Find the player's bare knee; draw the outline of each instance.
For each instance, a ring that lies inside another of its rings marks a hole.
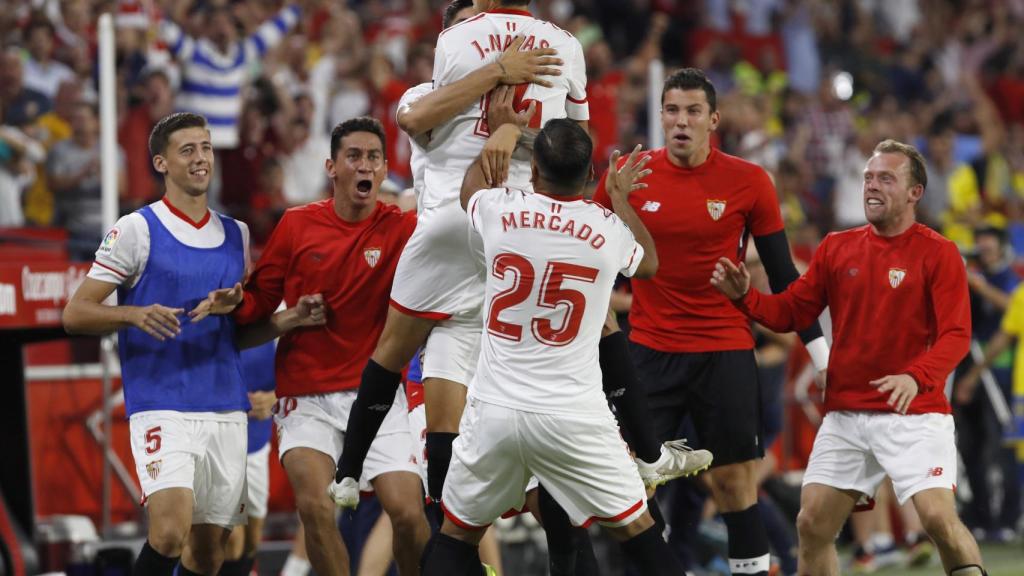
[[[803,545],[821,546],[831,543],[837,535],[830,530],[824,514],[812,507],[809,508],[805,507],[800,510],[797,519],[797,526],[800,542]]]
[[[756,502],[756,487],[753,483],[753,477],[745,465],[737,464],[722,467],[714,470],[711,476],[712,489],[719,508],[724,512],[736,512],[744,510]]]
[[[386,340],[383,338],[379,341],[371,357],[371,359],[385,369],[394,372],[401,372],[404,367],[412,358],[415,353],[415,347],[410,354],[408,346],[403,346],[398,342],[399,338],[398,336]]]
[[[228,560],[236,560],[242,558],[245,554],[245,546],[246,542],[245,527],[240,526],[236,526],[233,530],[229,538],[225,548],[225,558]]]
[[[436,414],[433,418],[427,417],[427,429],[429,432],[459,434],[459,427],[460,417],[455,416],[455,411],[447,411],[442,413]]]
[[[153,522],[150,526],[148,534],[148,539],[151,547],[162,555],[170,557],[180,556],[184,548],[185,541],[189,532],[189,527],[175,522]]]
[[[254,557],[258,550],[258,541],[247,540],[244,542],[241,553],[240,558],[245,558]]]
[[[249,517],[245,530],[242,549],[242,557],[246,558],[255,556],[259,545],[262,533],[262,528],[264,523],[264,519],[260,518]]]
[[[307,528],[325,525],[333,526],[335,517],[335,507],[333,503],[327,496],[325,492],[311,493],[309,490],[301,494],[296,494],[296,507],[303,523]]]
[[[940,545],[952,541],[956,538],[960,521],[954,511],[934,510],[930,510],[923,514],[919,513],[922,526],[927,534]]]
[[[403,532],[412,532],[416,530],[419,525],[426,525],[426,520],[421,507],[418,502],[414,502],[414,506],[404,504],[392,507],[388,512],[389,518],[396,533]]]

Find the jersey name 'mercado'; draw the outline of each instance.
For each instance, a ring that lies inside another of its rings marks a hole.
[[[594,250],[598,250],[607,242],[602,234],[594,234],[592,227],[586,224],[579,225],[572,219],[564,219],[556,214],[546,214],[535,211],[519,211],[501,213],[502,231],[506,232],[517,229],[533,229],[549,231],[567,235],[589,244]]]

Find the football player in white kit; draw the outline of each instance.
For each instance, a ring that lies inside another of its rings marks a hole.
[[[483,189],[502,178],[483,157],[500,157],[514,146],[522,131],[514,124],[501,126],[467,174],[459,195],[471,228],[481,240],[487,273],[482,348],[441,501],[447,519],[424,559],[424,575],[480,574],[476,546],[483,529],[507,509],[522,507],[529,477],[536,476],[566,511],[574,525],[604,524],[646,575],[681,574],[647,510],[644,486],[603,395],[597,347],[616,275],[651,277],[659,267],[653,241],[627,201],[630,190],[645,186],[637,181],[649,173],[635,151],[620,170],[617,152],[613,157],[606,187],[615,190],[612,204],[619,216],[581,197],[591,174],[592,143],[586,132],[573,121],[557,119],[548,121],[535,139],[530,186]]]
[[[479,345],[483,288],[478,261],[466,233],[466,215],[457,203],[463,176],[488,137],[487,112],[490,95],[483,92],[473,104],[460,110],[451,120],[431,130],[424,171],[420,214],[416,230],[403,252],[395,278],[387,323],[363,375],[360,393],[350,417],[347,440],[336,479],[342,483],[360,475],[363,457],[381,421],[381,409],[393,401],[403,368],[425,341],[424,379],[427,414],[428,485],[431,498],[438,500],[465,400],[466,389],[479,354]],[[434,65],[434,90],[439,90],[465,79],[480,68],[492,65],[519,36],[522,50],[554,49],[562,61],[561,74],[516,86],[515,106],[521,111],[532,104],[536,110],[531,125],[538,128],[550,119],[567,118],[583,123],[589,119],[585,88],[586,74],[581,46],[572,35],[547,22],[531,17],[525,0],[473,0],[480,14],[448,29],[439,36]],[[513,162],[510,181],[523,187],[529,184],[529,163]]]

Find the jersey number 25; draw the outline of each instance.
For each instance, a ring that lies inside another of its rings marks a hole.
[[[578,334],[586,306],[586,297],[581,291],[562,287],[563,281],[574,280],[593,284],[598,276],[598,269],[562,262],[548,262],[542,280],[537,307],[556,310],[559,306],[567,306],[567,311],[561,326],[556,327],[549,318],[532,318],[530,322],[532,335],[540,342],[550,346],[563,346],[572,342]],[[502,279],[511,274],[513,278],[513,285],[493,296],[487,321],[488,332],[495,336],[518,342],[522,339],[523,326],[504,321],[499,318],[502,311],[526,301],[531,293],[536,276],[534,267],[524,256],[511,253],[501,253],[494,258],[491,272],[494,277]]]

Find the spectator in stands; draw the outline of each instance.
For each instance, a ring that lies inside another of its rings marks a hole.
[[[51,106],[49,99],[44,95],[25,86],[23,80],[23,64],[21,50],[14,45],[5,49],[0,60],[0,102],[4,111],[3,123],[18,127],[23,127],[32,124],[40,116],[50,110]]]
[[[820,9],[815,2],[808,0],[794,0],[787,3],[783,10],[781,35],[787,63],[787,70],[789,77],[789,84],[793,89],[811,95],[821,84],[821,61],[814,23],[814,12]]]
[[[204,11],[205,35],[200,39],[191,38],[175,21],[164,19],[161,24],[161,36],[182,68],[182,81],[177,103],[177,109],[198,113],[208,118],[213,146],[219,149],[238,147],[239,142],[238,122],[242,109],[242,87],[246,82],[249,72],[285,34],[299,22],[300,8],[291,3],[269,21],[260,26],[254,34],[239,40],[236,23],[228,7],[210,4]],[[178,14],[187,9],[191,2],[180,2],[175,4]]]
[[[981,224],[982,210],[980,192],[977,175],[971,165],[956,159],[954,146],[956,135],[949,116],[943,114],[936,118],[929,129],[925,154],[926,166],[929,176],[929,188],[922,200],[924,210],[922,221],[941,232],[962,247],[970,247],[973,243],[972,229]]]
[[[1021,512],[1020,478],[1015,461],[1015,450],[1002,446],[1002,431],[993,406],[995,402],[1009,402],[1011,394],[1013,354],[1007,351],[989,362],[989,370],[999,388],[994,391],[1000,398],[991,398],[989,389],[982,387],[975,392],[969,383],[960,382],[954,391],[959,447],[964,460],[972,497],[965,510],[965,521],[979,539],[1009,541],[1015,537],[1016,522]],[[1012,254],[1008,249],[1005,230],[985,226],[975,231],[975,248],[969,259],[968,283],[971,295],[972,339],[985,348],[999,331],[1001,321],[1010,303],[1010,296],[1020,282],[1020,277],[1012,267]],[[1000,488],[1002,505],[998,514],[993,513],[992,487]],[[990,472],[994,467],[1002,470],[998,484],[990,481]]]
[[[126,152],[127,187],[121,190],[121,212],[130,212],[157,199],[161,195],[162,178],[158,180],[148,153],[148,138],[157,121],[173,112],[173,102],[174,96],[167,72],[161,68],[151,68],[144,73],[141,89],[141,102],[130,108],[122,120],[118,133],[119,144]]]
[[[372,105],[365,75],[368,51],[359,20],[353,12],[344,11],[335,16],[329,25],[328,33],[340,37],[317,66],[328,72],[321,77],[327,83],[313,89],[325,90],[330,94],[327,103],[327,120],[330,127],[352,118],[368,114]]]
[[[812,191],[818,202],[829,202],[832,196],[843,153],[849,140],[853,134],[853,115],[847,102],[841,99],[834,88],[832,74],[827,74],[819,87],[818,96],[806,110],[804,118],[809,130],[809,142],[806,150],[807,159],[815,173],[815,180],[812,186]]]
[[[399,101],[411,85],[398,74],[383,42],[378,42],[372,47],[368,65],[368,73],[373,103],[371,115],[381,119],[387,139],[388,174],[391,179],[411,185],[412,178],[410,148],[397,122],[396,114]]]
[[[54,21],[56,36],[56,58],[69,63],[75,68],[74,63],[82,60],[91,61],[91,52],[95,47],[95,36],[92,27],[95,21],[93,1],[87,0],[65,0],[61,3],[60,12],[60,21]]]
[[[58,142],[71,137],[71,120],[75,107],[82,97],[81,85],[76,80],[67,80],[60,85],[54,98],[53,109],[39,117],[33,128],[34,135],[47,152]],[[54,220],[54,196],[46,177],[45,163],[41,161],[37,165],[37,171],[35,181],[25,194],[24,207],[26,221],[31,224],[43,226],[52,225]]]
[[[22,226],[24,222],[22,206],[22,193],[35,176],[34,163],[42,162],[45,158],[45,152],[41,145],[28,136],[17,127],[0,123],[0,228]],[[0,102],[0,119],[5,108]]]
[[[29,56],[24,62],[23,81],[26,87],[42,94],[52,101],[61,83],[75,79],[76,75],[68,66],[53,59],[55,30],[50,21],[41,16],[37,16],[32,19],[24,30]]]
[[[854,135],[847,144],[838,166],[835,190],[833,195],[832,212],[834,225],[838,229],[848,229],[866,224],[863,205],[863,168],[872,154],[875,145],[879,140],[880,136],[870,121],[863,126],[858,127]]]
[[[314,118],[314,106],[312,98],[308,95],[300,95],[295,100],[295,111],[285,131],[284,138],[285,153],[280,159],[283,172],[283,189],[284,199],[288,206],[296,206],[324,199],[328,196],[328,181],[322,168],[325,160],[324,150],[330,150],[330,139],[310,129]]]
[[[96,110],[93,105],[79,102],[71,118],[72,138],[57,143],[50,152],[47,161],[47,176],[51,187],[55,194],[58,222],[67,229],[69,236],[69,255],[73,260],[90,261],[103,236],[101,204],[101,190],[99,124]],[[125,190],[124,172],[122,168],[119,172],[119,190]]]
[[[806,170],[798,163],[786,158],[781,161],[773,173],[779,205],[786,231],[791,243],[796,244],[803,227],[808,224],[808,212],[803,205],[810,203],[811,198],[808,188]]]
[[[265,73],[282,92],[292,98],[307,96],[311,99],[313,108],[310,118],[310,129],[315,138],[329,139],[329,127],[327,123],[327,109],[332,71],[322,64],[330,64],[331,58],[322,56],[312,65],[308,62],[311,48],[308,38],[299,34],[293,34],[286,39],[279,50],[279,63],[268,63]]]

